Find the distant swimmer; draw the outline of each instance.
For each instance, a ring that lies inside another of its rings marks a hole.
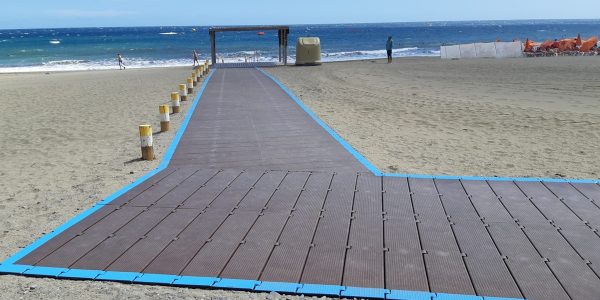
[[[386,50],[387,54],[388,64],[392,63],[392,55],[393,43],[392,36],[388,36],[388,38],[386,44]]]
[[[117,55],[117,58],[120,70],[125,70],[125,66],[124,64],[122,55],[119,52]]]
[[[194,48],[192,55],[193,57],[193,66],[197,66],[196,65],[197,62],[199,67],[200,65],[198,55],[198,54]]]

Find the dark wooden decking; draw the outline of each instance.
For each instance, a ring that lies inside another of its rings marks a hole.
[[[129,191],[19,260],[17,264],[65,268],[247,279],[265,281],[321,284],[534,299],[598,299],[600,294],[600,238],[597,231],[600,226],[600,186],[596,184],[420,179],[376,176],[370,173],[270,80],[258,71],[246,69],[216,71],[177,149],[169,167]]]

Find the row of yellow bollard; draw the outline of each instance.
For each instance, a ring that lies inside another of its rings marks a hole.
[[[187,96],[193,94],[193,89],[197,86],[201,79],[209,73],[209,67],[208,60],[205,60],[204,64],[200,66],[192,72],[191,77],[187,78],[186,83],[178,85],[179,91],[171,93],[171,105],[170,107],[173,114],[180,112],[181,101],[187,101]],[[139,125],[139,131],[141,147],[142,157],[143,160],[154,160],[152,128],[150,124]],[[169,130],[170,124],[169,104],[163,104],[159,106],[160,121],[161,127],[161,132],[165,132]]]

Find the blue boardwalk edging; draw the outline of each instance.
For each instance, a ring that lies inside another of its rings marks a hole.
[[[262,69],[256,68],[272,80],[282,89],[315,121],[350,153],[370,171],[376,176],[393,177],[432,179],[474,180],[503,181],[523,181],[528,182],[532,181],[553,182],[586,183],[600,183],[600,179],[574,179],[552,178],[539,178],[517,177],[494,177],[472,176],[435,175],[417,174],[385,173],[381,171],[357,151],[324,122],[313,112],[308,107],[304,105],[302,101],[282,83],[272,75]]]
[[[18,275],[24,275],[62,279],[79,279],[109,281],[128,283],[154,284],[178,287],[188,287],[241,290],[260,292],[276,292],[284,294],[311,295],[341,297],[381,299],[410,300],[521,300],[514,298],[505,298],[467,295],[396,290],[329,285],[292,283],[208,277],[170,275],[145,273],[93,270],[73,269],[16,265],[12,268],[2,264],[0,268],[0,273]]]
[[[60,268],[13,264],[48,241],[112,201],[167,167],[187,127],[203,93],[215,71],[211,71],[204,82],[159,166],[96,204],[42,237],[4,261],[0,266],[0,274],[9,274],[71,279],[101,280],[134,283],[161,284],[159,285],[198,287],[285,293],[291,294],[322,295],[341,297],[351,297],[380,299],[415,300],[425,299],[434,300],[442,299],[451,300],[469,299],[488,300],[517,300],[515,299],[466,295],[397,290],[344,286],[279,282],[267,282],[226,278],[205,277],[142,273]],[[381,172],[322,121],[282,84],[271,75],[259,69],[264,74],[270,78],[282,88],[293,100],[337,141],[369,170],[378,176],[393,176],[402,174],[385,174]]]

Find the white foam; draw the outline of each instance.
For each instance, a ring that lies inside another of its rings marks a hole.
[[[0,68],[0,73],[43,72],[73,71],[118,69],[118,65],[116,59],[108,59],[99,61],[95,61],[71,59],[72,60],[59,60],[49,61],[39,65]],[[386,50],[360,50],[358,51],[326,52],[322,53],[322,61],[326,62],[341,61],[363,60],[368,59],[381,59],[386,57]],[[157,60],[138,58],[134,58],[126,57],[124,61],[127,68],[128,69],[192,66],[192,62],[190,58]],[[256,56],[254,56],[255,51],[240,51],[233,53],[228,53],[218,56],[218,62],[233,63],[239,63],[247,61],[270,62],[277,62],[278,58],[275,53],[268,53],[256,52]],[[401,48],[392,50],[395,57],[426,56],[432,57],[440,56],[440,51],[413,47],[408,48]],[[296,58],[291,54],[288,58],[288,63],[294,64]],[[200,60],[206,59],[205,57],[201,57]]]
[[[176,35],[179,33],[175,32],[162,32],[158,34],[165,35]]]
[[[110,60],[95,61],[79,60],[59,60],[46,62],[40,65],[28,66],[10,67],[0,68],[0,73],[12,73],[35,72],[50,72],[73,71],[104,70],[119,69],[117,61],[112,59]],[[193,62],[189,59],[178,59],[156,60],[137,59],[133,58],[129,59],[126,58],[124,62],[127,69],[155,68],[166,67],[172,67],[191,66]]]

